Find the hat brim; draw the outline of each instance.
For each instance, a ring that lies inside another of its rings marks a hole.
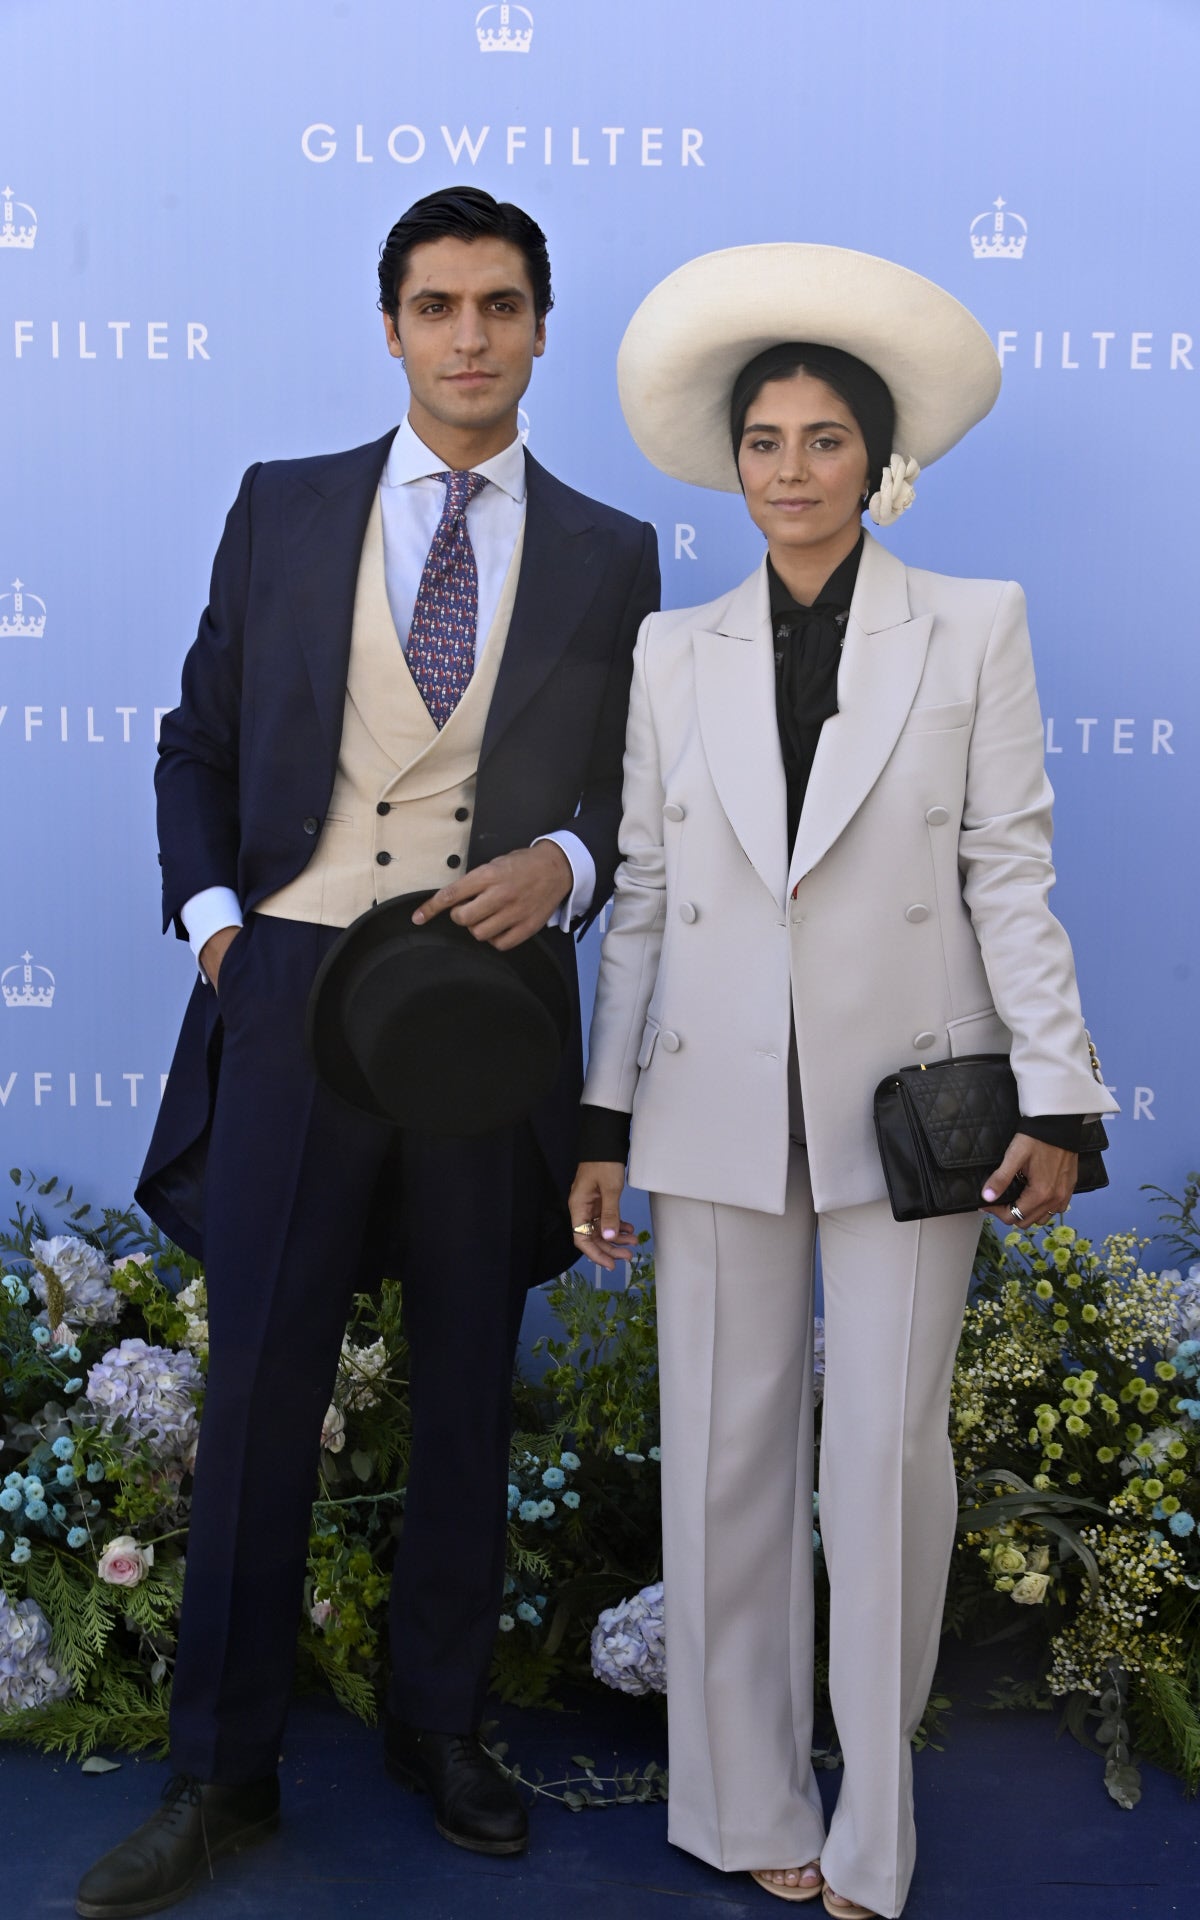
[[[991,410],[1002,382],[998,357],[987,332],[967,309],[943,289],[902,266],[867,254],[831,246],[781,242],[720,250],[691,260],[658,284],[638,307],[621,342],[617,366],[621,405],[634,440],[653,465],[674,478],[716,490],[740,490],[730,438],[729,407],[735,377],[754,355],[781,342],[804,341],[837,347],[865,361],[887,383],[896,407],[895,451],[927,468]]]

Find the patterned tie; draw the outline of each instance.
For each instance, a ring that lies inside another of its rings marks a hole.
[[[474,670],[478,603],[477,566],[466,522],[466,507],[488,482],[485,477],[471,471],[444,471],[433,476],[442,481],[446,489],[445,504],[424,565],[410,625],[407,660],[412,676],[436,725],[441,730],[463,696]]]

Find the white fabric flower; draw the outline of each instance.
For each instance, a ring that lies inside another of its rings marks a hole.
[[[873,520],[880,526],[889,526],[913,504],[915,497],[914,482],[921,470],[915,459],[906,460],[902,454],[893,453],[888,466],[884,469],[879,490],[869,500],[868,509]]]

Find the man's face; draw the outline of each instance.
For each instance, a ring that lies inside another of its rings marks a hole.
[[[515,436],[517,407],[530,382],[533,360],[545,351],[545,322],[535,316],[533,293],[524,256],[514,244],[487,236],[471,241],[445,237],[414,247],[398,295],[396,320],[384,315],[389,352],[404,361],[411,392],[410,420],[416,433],[426,440],[439,429],[497,439],[497,451]]]

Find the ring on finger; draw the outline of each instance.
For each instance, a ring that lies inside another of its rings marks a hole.
[[[594,1221],[586,1221],[581,1223],[574,1225],[573,1230],[574,1234],[590,1237],[594,1235],[595,1231],[595,1225]]]
[[[1025,1224],[1025,1216],[1015,1202],[1010,1208],[1010,1213],[1013,1220],[1019,1223]]]

